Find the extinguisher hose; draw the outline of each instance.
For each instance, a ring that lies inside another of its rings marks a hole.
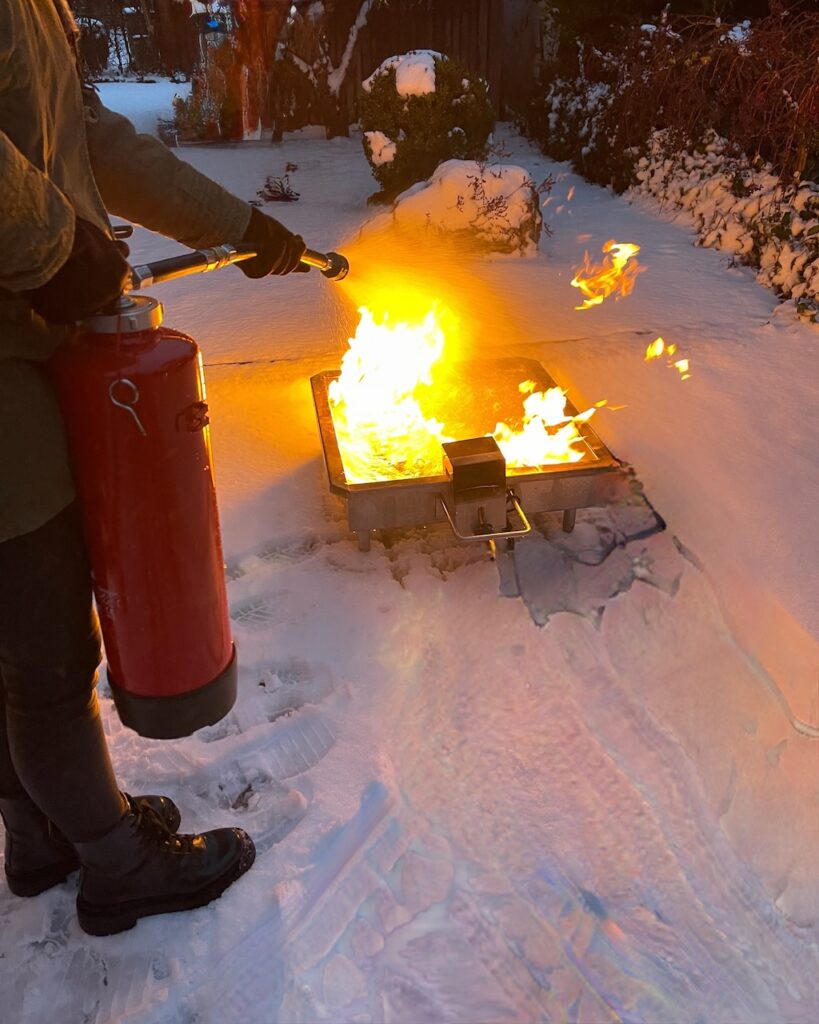
[[[130,290],[137,290],[167,281],[199,273],[209,272],[257,256],[256,250],[250,248],[225,245],[198,250],[178,256],[132,267]],[[330,280],[340,281],[349,273],[349,262],[342,254],[334,252],[325,254],[307,248],[300,259],[304,265],[318,269]]]

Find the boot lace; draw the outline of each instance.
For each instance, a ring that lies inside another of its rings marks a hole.
[[[179,834],[171,832],[159,812],[154,808],[146,804],[138,804],[131,799],[131,807],[136,819],[137,830],[144,844],[150,847],[158,847],[174,853],[188,853],[193,852],[197,836],[193,835]]]

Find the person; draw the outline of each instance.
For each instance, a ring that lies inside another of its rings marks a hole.
[[[228,242],[251,244],[259,254],[239,267],[252,278],[297,270],[304,240],[181,161],[156,139],[138,134],[128,120],[105,108],[95,90],[80,83],[76,28],[65,0],[4,0],[0,7],[0,178],[4,206],[0,223],[0,812],[5,828],[5,873],[10,890],[19,896],[36,896],[81,867],[77,906],[80,925],[93,934],[110,934],[132,926],[142,916],[198,907],[217,897],[253,864],[253,841],[239,828],[220,828],[197,835],[179,834],[180,812],[166,796],[129,796],[118,787],[104,736],[95,689],[101,654],[88,565],[60,415],[44,364],[80,321],[119,296],[129,268],[113,236],[107,211],[197,248]]]

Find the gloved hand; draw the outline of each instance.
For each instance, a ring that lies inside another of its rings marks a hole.
[[[90,222],[76,217],[73,247],[66,262],[47,283],[26,293],[34,310],[50,323],[61,325],[70,324],[94,314],[117,299],[121,295],[131,270],[122,254],[119,244]]]
[[[263,213],[256,207],[252,207],[251,218],[241,244],[255,248],[257,256],[251,259],[242,261],[236,264],[248,278],[257,279],[271,274],[280,275],[287,274],[293,271],[310,269],[301,265],[299,261],[306,248],[303,238],[291,232],[275,219]]]

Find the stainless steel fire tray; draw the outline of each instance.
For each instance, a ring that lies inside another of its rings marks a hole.
[[[371,531],[452,522],[447,510],[453,503],[453,480],[445,473],[443,453],[440,475],[362,483],[348,483],[337,440],[329,397],[329,384],[339,376],[339,371],[325,371],[310,378],[331,492],[346,500],[349,529],[357,534],[361,550],[368,549]],[[437,403],[438,409],[424,405],[424,413],[446,422],[448,430],[465,439],[491,434],[496,424],[522,412],[522,398],[518,386],[525,380],[534,380],[538,391],[558,386],[537,360],[518,358],[500,358],[457,363],[447,368],[436,378],[433,403]],[[564,511],[563,529],[572,530],[576,509],[604,505],[610,499],[621,471],[619,463],[587,423],[578,425],[586,449],[579,462],[553,464],[535,469],[507,468],[506,481],[510,501],[528,516],[545,511]],[[567,415],[576,415],[576,409],[567,401]]]

